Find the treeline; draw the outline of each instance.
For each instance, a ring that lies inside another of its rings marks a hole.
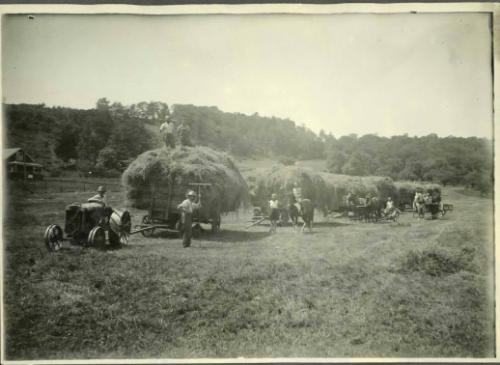
[[[372,135],[365,135],[361,137],[354,135],[344,136],[338,139],[327,137],[325,141],[326,145],[327,165],[330,172],[350,175],[363,176],[369,175],[388,176],[395,180],[428,181],[439,183],[445,185],[462,185],[479,190],[485,193],[492,191],[493,177],[493,146],[492,141],[474,137],[466,138],[452,137],[440,138],[434,134],[421,137],[395,136],[389,138]]]
[[[187,123],[191,128],[192,137],[197,143],[207,145],[219,150],[226,151],[236,156],[251,158],[258,157],[274,157],[278,159],[290,158],[297,159],[315,159],[324,157],[324,144],[319,136],[304,126],[298,126],[291,120],[272,117],[264,117],[254,114],[250,116],[239,113],[228,113],[220,111],[217,107],[200,107],[192,105],[175,105],[173,115],[175,121]]]
[[[74,168],[86,173],[90,171],[96,175],[107,176],[118,176],[130,160],[142,152],[159,145],[158,135],[147,128],[148,124],[158,123],[168,115],[168,106],[163,103],[140,103],[125,107],[117,102],[112,104],[105,99],[100,99],[95,108],[88,110],[58,107],[47,107],[42,104],[36,105],[22,104],[5,106],[7,147],[22,147],[38,161],[44,164],[51,174],[57,175],[64,168]]]
[[[40,105],[20,104],[5,106],[7,147],[22,147],[47,167],[52,174],[58,174],[62,169],[73,168],[85,173],[89,171],[102,176],[116,176],[140,153],[162,145],[158,127],[171,115],[177,125],[182,123],[190,127],[192,140],[195,144],[206,145],[241,158],[272,158],[288,164],[298,160],[326,158],[329,172],[360,176],[370,175],[389,176],[396,180],[430,181],[445,184],[460,184],[486,192],[491,191],[493,179],[493,150],[492,141],[478,138],[439,137],[432,135],[421,137],[395,136],[390,138],[368,135],[363,136],[351,135],[337,138],[322,131],[318,135],[303,126],[299,126],[289,119],[221,112],[217,107],[202,107],[191,105],[175,105],[171,108],[164,102],[143,102],[127,106],[102,98],[97,101],[95,108],[87,110]]]
[[[178,125],[184,123],[190,127],[192,142],[225,151],[242,158],[271,156],[280,159],[305,159],[324,158],[324,144],[318,136],[310,130],[287,119],[261,117],[257,114],[250,116],[238,113],[225,113],[214,107],[199,107],[192,105],[174,105],[173,112],[165,102],[143,102],[127,106],[102,98],[97,101],[95,108],[89,110],[26,104],[6,105],[7,142],[10,147],[23,147],[54,173],[69,166],[73,166],[82,172],[91,171],[95,174],[114,176],[119,174],[134,157],[145,151],[162,145],[158,127],[171,115]]]

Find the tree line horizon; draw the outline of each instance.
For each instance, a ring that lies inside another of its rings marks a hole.
[[[158,127],[170,116],[178,123],[189,125],[193,143],[224,151],[239,159],[271,158],[288,165],[298,160],[326,159],[328,172],[359,176],[375,175],[390,177],[395,180],[430,181],[446,185],[462,185],[487,193],[491,192],[493,184],[493,140],[482,137],[440,137],[433,133],[425,136],[409,136],[405,134],[388,137],[371,134],[362,135],[352,134],[337,137],[322,130],[318,133],[287,118],[267,117],[255,113],[251,115],[221,111],[215,106],[197,106],[190,104],[174,104],[172,109],[165,102],[143,102],[127,105],[101,98],[96,103],[95,108],[81,109],[41,104],[4,104],[7,147],[21,147],[46,166],[51,175],[57,175],[70,166],[82,172],[92,171],[96,176],[117,177],[139,153],[163,146]]]

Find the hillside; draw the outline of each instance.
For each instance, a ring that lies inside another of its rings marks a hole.
[[[323,161],[316,166],[334,173],[358,176],[374,175],[389,176],[395,180],[430,181],[446,185],[464,185],[490,195],[493,184],[493,145],[491,140],[474,137],[465,138],[452,136],[441,138],[434,134],[420,137],[399,136],[385,137],[374,135],[350,135],[337,138],[322,131],[318,134],[288,119],[224,112],[215,107],[187,105],[174,105],[171,111],[168,105],[162,102],[143,102],[125,106],[119,103],[111,103],[105,98],[97,100],[96,107],[88,110],[23,104],[5,106],[7,147],[22,147],[38,161],[44,164],[51,173],[58,173],[64,162],[76,160],[76,168],[82,172],[93,171],[96,176],[117,177],[130,162],[142,152],[163,146],[158,128],[171,114],[177,127],[185,124],[190,128],[192,141],[197,145],[205,145],[228,153],[239,159],[267,160],[289,165],[301,160]]]

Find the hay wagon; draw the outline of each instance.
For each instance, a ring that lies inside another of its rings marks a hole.
[[[206,183],[189,183],[187,184],[170,184],[166,187],[152,187],[151,198],[147,214],[143,216],[141,224],[135,226],[136,230],[139,231],[146,237],[152,236],[156,230],[161,230],[177,234],[182,234],[181,212],[176,207],[185,199],[186,190],[198,188],[198,197],[202,189],[210,189],[212,184]],[[195,234],[201,230],[200,224],[210,224],[212,232],[219,232],[221,224],[221,217],[220,208],[213,204],[205,204],[202,193],[202,204],[201,208],[194,211],[192,220]]]
[[[111,248],[117,248],[128,242],[128,236],[137,232],[131,232],[131,218],[129,212],[116,210],[98,203],[84,203],[82,204],[74,203],[67,206],[65,210],[65,218],[64,231],[58,224],[52,224],[47,227],[44,234],[45,245],[50,252],[55,252],[61,249],[64,241],[69,241],[73,244],[84,246],[94,247],[102,249]]]

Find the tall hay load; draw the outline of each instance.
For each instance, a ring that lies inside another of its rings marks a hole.
[[[397,188],[399,192],[400,202],[401,205],[408,205],[412,206],[416,191],[417,192],[426,192],[434,190],[438,191],[439,195],[441,195],[441,186],[437,184],[420,182],[399,181],[395,183]]]
[[[256,176],[253,191],[254,204],[263,207],[267,205],[266,203],[270,198],[273,193],[277,194],[280,201],[284,207],[290,200],[295,181],[300,185],[302,192],[302,197],[310,199],[317,209],[324,209],[326,199],[328,195],[327,187],[322,177],[317,173],[310,169],[296,166],[287,166],[279,165],[271,168],[263,170]]]
[[[148,209],[154,196],[171,196],[172,200],[168,206],[172,207],[177,205],[184,199],[186,191],[191,188],[196,191],[196,187],[188,185],[191,183],[211,183],[211,187],[202,189],[202,204],[201,215],[213,217],[221,213],[227,213],[237,210],[241,204],[246,202],[248,195],[247,185],[231,158],[225,153],[217,152],[207,147],[198,146],[194,147],[183,147],[172,149],[161,148],[145,152],[137,157],[122,174],[122,184],[125,188],[128,201],[134,207],[141,209]]]
[[[359,197],[364,197],[369,194],[373,196],[380,196],[382,195],[379,190],[379,184],[387,178],[380,177],[363,177],[338,174],[324,173],[320,173],[327,185],[329,191],[328,198],[328,203],[329,209],[335,211],[346,205],[345,199],[349,191]]]
[[[368,176],[363,177],[317,172],[311,169],[297,166],[284,166],[280,165],[261,171],[258,176],[252,179],[252,193],[255,205],[264,206],[272,193],[277,193],[281,202],[287,202],[291,195],[294,182],[298,182],[302,188],[302,197],[311,199],[317,209],[321,210],[325,213],[338,210],[346,204],[345,199],[349,191],[362,198],[369,194],[384,199],[390,196],[397,200],[397,190],[392,179],[386,177]]]

